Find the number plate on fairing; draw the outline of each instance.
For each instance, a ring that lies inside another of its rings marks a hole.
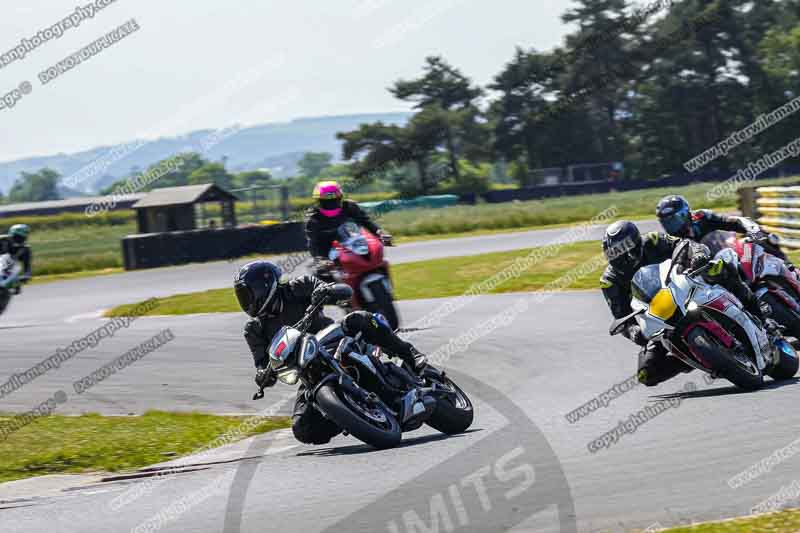
[[[285,365],[289,357],[294,353],[296,345],[302,335],[299,330],[284,326],[275,336],[269,348],[269,356],[273,369],[277,369]]]

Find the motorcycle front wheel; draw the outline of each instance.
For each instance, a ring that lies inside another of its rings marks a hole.
[[[761,297],[761,301],[769,306],[770,310],[770,318],[774,319],[779,324],[786,328],[786,334],[800,340],[800,316],[781,300],[773,294],[767,293]]]
[[[436,408],[427,424],[440,432],[450,435],[462,433],[470,427],[474,418],[474,411],[472,402],[459,386],[449,378],[436,371],[427,369],[424,377],[455,393],[452,398],[442,398],[437,401]]]
[[[0,288],[0,314],[2,314],[6,309],[11,299],[11,293],[8,289],[4,288]]]
[[[728,348],[701,327],[696,327],[689,335],[687,341],[690,347],[699,352],[703,360],[708,363],[717,376],[723,377],[735,385],[746,390],[757,390],[763,386],[763,374],[751,359],[744,354],[739,354]]]
[[[400,443],[402,436],[401,428],[395,416],[379,403],[374,403],[361,400],[358,396],[343,389],[337,384],[330,383],[322,386],[317,393],[316,400],[319,407],[326,417],[336,423],[339,427],[363,442],[378,449],[383,449],[395,447]]]

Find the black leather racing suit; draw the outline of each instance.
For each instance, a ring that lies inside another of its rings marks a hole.
[[[305,312],[312,300],[312,294],[326,285],[323,281],[312,276],[304,276],[279,285],[278,294],[283,304],[280,316],[252,318],[245,324],[244,335],[254,359],[254,363],[257,368],[267,368],[269,364],[268,348],[275,334],[284,326],[292,326],[305,316]],[[379,317],[365,311],[358,311],[349,314],[340,322],[345,335],[355,336],[359,331],[367,342],[381,347],[389,354],[400,357],[405,360],[413,356],[414,347],[396,336],[388,325]],[[305,395],[305,388],[301,385],[297,394],[293,415],[293,431],[296,438],[303,443],[314,444],[325,444],[340,431],[338,427],[324,418],[314,408],[309,408]],[[313,319],[309,332],[314,334],[335,322],[320,311]]]
[[[722,215],[717,214],[710,210],[698,210],[691,213],[692,222],[688,234],[683,236],[699,242],[710,233],[717,230],[730,231],[742,234],[747,234],[756,233],[760,231],[759,225],[753,221],[745,217]]]
[[[675,247],[681,240],[664,234],[652,232],[643,236],[643,252],[641,264],[629,270],[622,270],[609,265],[601,277],[601,285],[604,296],[615,320],[634,312],[631,306],[631,282],[635,273],[643,266],[658,264],[672,257]],[[624,336],[642,347],[638,360],[638,381],[648,386],[654,386],[673,377],[679,373],[692,369],[677,358],[667,356],[667,352],[660,343],[647,342],[636,324],[632,322],[623,332]],[[762,321],[763,316],[755,296],[742,280],[735,266],[726,263],[721,273],[715,277],[704,276],[709,282],[721,285],[739,299],[748,311]],[[687,255],[679,261],[686,268],[694,269],[708,262],[711,258],[709,249],[704,245],[692,241]]]
[[[318,208],[312,208],[307,212],[306,234],[308,242],[309,251],[312,257],[328,259],[328,255],[334,241],[337,237],[336,233],[339,226],[348,221],[353,221],[377,236],[381,228],[372,221],[368,215],[355,202],[348,200],[343,200],[341,213],[335,217],[328,217],[321,214]]]
[[[760,226],[749,218],[736,216],[717,214],[710,210],[699,210],[691,212],[692,222],[685,237],[699,242],[711,233],[718,230],[734,232],[740,234],[750,235],[763,233]],[[758,241],[767,252],[785,261],[792,270],[794,266],[789,262],[788,258],[779,246],[765,241]]]

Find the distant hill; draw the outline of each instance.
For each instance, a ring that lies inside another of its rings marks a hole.
[[[247,127],[224,139],[204,154],[207,159],[219,160],[224,156],[228,157],[227,167],[234,171],[251,170],[259,168],[270,168],[276,177],[286,177],[295,174],[297,163],[306,151],[331,152],[338,160],[341,151],[340,142],[335,139],[336,132],[356,129],[361,123],[381,121],[393,124],[402,124],[410,117],[411,113],[384,113],[307,118],[301,118],[285,123],[273,123]],[[129,155],[113,164],[100,176],[95,176],[81,183],[77,191],[61,190],[71,196],[82,193],[95,193],[129,173],[134,167],[143,170],[151,164],[174,155],[188,146],[198,146],[215,130],[198,130],[178,137],[164,138],[148,142]],[[0,191],[6,194],[21,172],[35,172],[47,166],[67,177],[108,153],[120,144],[100,147],[77,153],[35,157],[0,163]]]

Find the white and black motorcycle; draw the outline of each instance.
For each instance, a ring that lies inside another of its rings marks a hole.
[[[767,308],[772,318],[786,328],[786,333],[797,339],[796,346],[800,343],[800,280],[796,269],[790,270],[778,245],[779,241],[775,235],[767,235],[759,240],[748,236],[740,240],[734,232],[714,231],[702,240],[716,256],[735,265],[755,294],[762,306]]]
[[[446,434],[455,434],[465,432],[472,423],[474,414],[471,400],[445,373],[429,365],[418,379],[407,368],[381,359],[381,351],[363,341],[360,334],[355,337],[346,336],[338,324],[334,324],[316,334],[309,334],[308,330],[316,313],[327,303],[333,303],[351,298],[352,290],[340,284],[341,293],[319,298],[309,306],[303,319],[291,327],[283,327],[275,336],[269,348],[270,364],[280,382],[289,385],[304,384],[309,403],[340,427],[343,431],[376,448],[390,448],[400,443],[403,432],[415,430],[426,424]],[[261,399],[263,395],[263,389],[257,392],[253,399]]]
[[[679,359],[691,367],[710,374],[714,377],[722,377],[743,389],[754,390],[762,386],[765,374],[778,381],[792,378],[798,372],[798,357],[793,347],[780,336],[768,334],[744,308],[737,298],[721,286],[708,283],[700,276],[718,263],[712,262],[694,271],[682,272],[677,263],[670,259],[658,265],[643,266],[635,275],[632,282],[632,313],[612,323],[610,330],[611,335],[621,334],[630,319],[635,319],[647,340],[661,343],[670,355]],[[677,246],[673,257],[679,257],[689,244],[687,240]]]
[[[20,278],[22,271],[22,267],[9,253],[0,255],[0,315],[4,312],[10,301],[13,294],[19,294],[21,283]]]

